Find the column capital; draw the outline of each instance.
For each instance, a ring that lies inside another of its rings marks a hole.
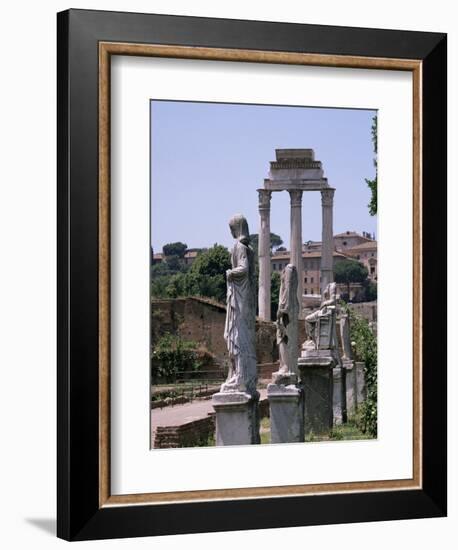
[[[291,207],[297,206],[301,206],[302,204],[302,198],[303,190],[294,189],[292,190],[288,190],[290,197]]]
[[[321,198],[322,206],[333,206],[333,200],[335,189],[333,188],[329,188],[327,189],[323,189],[321,192]]]
[[[272,192],[270,190],[264,189],[258,189],[258,203],[259,211],[269,211],[270,209],[270,205]]]

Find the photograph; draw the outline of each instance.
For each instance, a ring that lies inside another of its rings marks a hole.
[[[150,99],[150,393],[150,450],[280,443],[299,444],[377,439],[377,235],[377,109],[226,103]]]
[[[379,544],[390,544],[388,524],[411,530],[412,520],[447,516],[447,348],[447,99],[447,33],[438,18],[426,12],[418,26],[408,11],[398,8],[376,21],[373,8],[367,18],[336,5],[336,10],[318,9],[316,20],[305,12],[293,21],[286,12],[206,16],[202,13],[160,13],[66,9],[57,14],[57,410],[57,456],[44,464],[57,467],[57,537],[66,540],[93,540],[172,535],[182,540],[203,532],[213,546],[219,532],[258,538],[262,530],[281,531],[275,546],[289,533],[350,529],[350,540],[368,540],[367,530],[383,524]],[[428,527],[417,541],[431,543],[438,533]],[[49,220],[48,212],[41,207],[40,218]],[[25,434],[33,417],[25,417]]]

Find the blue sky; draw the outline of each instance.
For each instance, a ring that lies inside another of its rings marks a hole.
[[[228,227],[228,220],[234,213],[242,213],[247,217],[251,233],[257,233],[259,222],[257,189],[261,187],[269,169],[269,161],[275,160],[275,148],[314,148],[316,159],[322,161],[325,176],[331,186],[336,188],[334,204],[334,233],[350,230],[376,232],[376,218],[369,215],[367,206],[371,195],[364,179],[374,177],[371,124],[375,111],[365,110],[161,101],[152,100],[151,105],[151,241],[155,252],[160,252],[165,243],[177,241],[185,242],[189,248],[211,246],[215,243],[231,246],[232,242]],[[321,202],[319,192],[303,193],[302,221],[303,225],[303,240],[321,240]],[[280,235],[289,248],[290,217],[289,195],[286,191],[272,194],[271,209],[271,231]]]

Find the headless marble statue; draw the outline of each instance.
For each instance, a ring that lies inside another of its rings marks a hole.
[[[297,378],[298,336],[298,326],[299,304],[297,296],[298,278],[296,266],[288,264],[282,272],[276,323],[277,333],[277,343],[279,347],[280,365],[279,370],[273,374],[272,379],[273,383],[286,385],[296,383]]]
[[[248,224],[244,216],[239,214],[232,217],[229,223],[231,233],[236,241],[232,250],[231,259],[232,269],[227,270],[227,309],[224,336],[229,354],[230,366],[227,379],[221,386],[221,393],[234,392],[245,392],[255,396],[257,379],[255,326],[256,314],[256,302],[254,254],[250,244]]]

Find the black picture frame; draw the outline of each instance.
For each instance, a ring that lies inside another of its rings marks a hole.
[[[57,171],[58,207],[58,371],[57,402],[58,462],[57,535],[65,540],[79,540],[284,527],[445,516],[447,507],[446,464],[446,312],[446,182],[447,178],[446,139],[446,34],[432,33],[144,14],[77,10],[68,10],[57,15],[58,83]],[[422,256],[422,276],[421,299],[423,330],[421,366],[422,384],[422,489],[386,491],[164,504],[107,507],[99,506],[99,334],[98,287],[99,268],[98,157],[98,45],[100,41],[257,50],[420,60],[422,64],[422,112],[421,155],[423,216],[421,226],[423,250],[434,251],[434,269],[427,253]]]

